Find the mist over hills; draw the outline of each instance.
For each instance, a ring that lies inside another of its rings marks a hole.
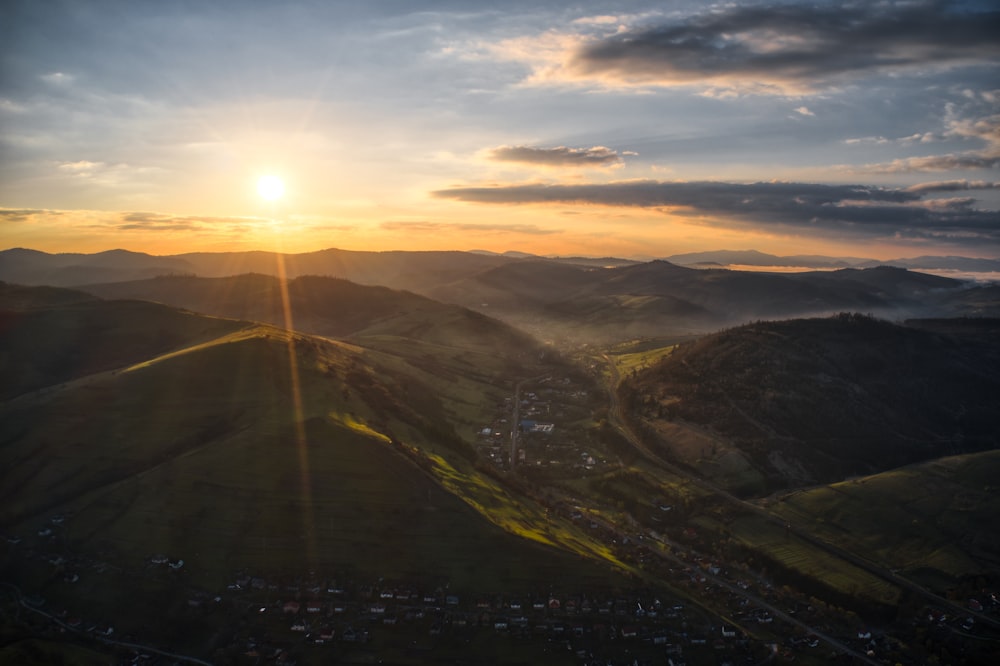
[[[351,326],[351,308],[344,308],[337,317],[319,316],[305,304],[307,297],[295,278],[334,277],[365,285],[404,289],[444,303],[454,303],[504,321],[543,339],[566,339],[572,343],[615,340],[654,335],[685,335],[710,332],[720,327],[761,318],[820,315],[843,311],[862,311],[893,318],[921,316],[992,316],[1000,314],[1000,302],[993,284],[977,284],[881,266],[793,273],[775,273],[693,268],[666,261],[637,262],[608,259],[545,259],[519,253],[500,255],[472,252],[352,252],[333,249],[293,255],[258,252],[230,253],[198,253],[161,257],[116,251],[94,255],[50,255],[21,249],[0,252],[0,278],[19,283],[86,286],[90,292],[113,297],[147,298],[195,310],[284,324],[273,285],[250,287],[251,278],[243,277],[244,301],[234,294],[224,308],[210,306],[205,299],[218,301],[224,286],[205,282],[182,297],[181,277],[223,278],[254,273],[260,286],[264,275],[288,277],[293,300],[298,311],[296,325],[318,333],[343,336]],[[679,259],[700,262],[710,259],[774,264],[775,257],[752,252],[680,255]],[[828,268],[853,261],[810,258]],[[162,278],[173,276],[174,282],[140,284],[154,274]],[[807,264],[802,257],[790,257],[786,264]],[[382,299],[387,311],[401,306]],[[988,260],[976,260],[978,268],[988,267]],[[268,290],[251,297],[254,289]],[[428,302],[419,307],[433,309]]]
[[[689,268],[662,261],[608,268],[589,268],[544,261],[525,261],[504,265],[429,291],[431,297],[479,309],[540,336],[564,337],[575,342],[621,340],[629,337],[701,333],[754,319],[829,314],[841,311],[862,311],[895,318],[951,313],[980,315],[1000,312],[988,287],[970,287],[973,291],[983,288],[976,306],[966,309],[956,304],[967,298],[969,285],[962,281],[887,267],[787,274]]]

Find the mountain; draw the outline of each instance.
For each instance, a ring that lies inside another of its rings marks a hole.
[[[930,324],[901,326],[861,315],[842,315],[830,318],[755,323],[717,333],[683,345],[656,366],[636,374],[622,389],[634,411],[636,427],[660,450],[725,485],[743,492],[763,493],[781,485],[837,481],[855,474],[868,474],[949,454],[1000,447],[997,405],[1000,399],[1000,320],[951,320],[947,328]]]
[[[912,258],[903,258],[882,262],[871,261],[858,265],[858,267],[869,267],[877,263],[916,270],[948,270],[968,272],[991,273],[1000,272],[1000,259],[978,258],[972,258],[956,256],[919,256]]]
[[[500,322],[458,306],[441,303],[419,295],[380,286],[367,286],[336,278],[304,276],[285,282],[269,275],[246,274],[221,278],[203,278],[187,276],[167,276],[148,280],[84,286],[87,292],[104,298],[148,300],[211,315],[264,322],[314,334],[336,337],[394,336],[416,341],[487,351],[498,356],[517,356],[541,352],[539,344],[528,336]]]
[[[0,280],[27,285],[72,286],[92,282],[102,282],[137,279],[166,274],[189,273],[193,271],[193,266],[181,258],[156,256],[122,250],[113,250],[92,254],[67,253],[63,254],[50,254],[22,248],[0,251]]]
[[[966,285],[962,281],[915,273],[901,269],[879,268],[785,274],[688,268],[663,261],[599,268],[537,260],[502,265],[430,291],[432,297],[486,312],[542,338],[564,338],[578,342],[603,342],[646,336],[675,336],[708,331],[757,319],[836,313],[840,311],[860,311],[892,316],[931,315],[962,310],[949,300],[958,297]],[[988,309],[998,306],[991,295],[984,292],[979,304]]]
[[[0,402],[0,531],[10,542],[1,573],[74,617],[113,618],[117,632],[207,655],[231,638],[230,613],[202,614],[199,606],[247,572],[280,589],[339,578],[354,587],[383,579],[410,586],[496,594],[615,583],[606,548],[585,532],[554,520],[528,497],[514,493],[471,462],[476,455],[455,431],[446,388],[423,382],[434,373],[398,363],[394,355],[267,326],[173,311],[162,305],[129,301],[89,301],[41,308],[44,319],[18,316],[8,322],[3,348],[8,358],[28,357],[36,362],[48,352],[75,359],[93,354],[103,361],[87,368],[59,362],[44,378],[45,389]],[[491,368],[474,365],[459,374],[454,360],[449,381],[464,401],[497,403],[481,376]],[[455,354],[439,350],[442,367]],[[54,340],[36,349],[38,335]],[[155,557],[161,555],[179,568],[175,571]],[[417,344],[418,355],[432,348]]]
[[[720,250],[714,251],[687,253],[668,256],[665,260],[678,265],[693,266],[713,264],[721,266],[747,266],[813,268],[843,268],[862,265],[879,265],[875,260],[850,257],[831,257],[819,255],[803,255],[781,256],[763,253],[755,250]]]
[[[23,393],[121,367],[180,348],[187,347],[241,328],[240,322],[200,317],[158,304],[138,301],[107,302],[81,292],[43,287],[17,287],[0,284],[0,348],[6,352],[0,356],[0,373],[4,378],[0,392],[1,401]]]
[[[51,254],[17,248],[0,251],[0,280],[30,285],[68,286],[147,279],[159,276],[190,275],[217,277],[255,273],[293,278],[306,275],[338,277],[360,283],[417,290],[443,283],[518,259],[511,257],[452,251],[407,252],[403,251],[371,252],[331,249],[295,254],[254,251],[247,252],[191,253],[160,257],[120,250],[91,254]]]

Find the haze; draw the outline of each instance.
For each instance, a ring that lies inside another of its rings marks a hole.
[[[437,2],[255,2],[177,3],[7,2],[1,11],[0,69],[0,208],[3,244],[56,252],[88,252],[117,247],[151,253],[261,249],[301,252],[327,247],[361,250],[475,249],[644,258],[723,248],[886,258],[930,254],[995,257],[1000,243],[996,170],[1000,161],[1000,13],[988,2],[923,2],[866,4],[749,2],[710,8],[695,2],[508,2]],[[280,179],[285,195],[264,199],[256,190],[262,175]]]

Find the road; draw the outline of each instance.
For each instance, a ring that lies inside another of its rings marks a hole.
[[[25,602],[21,590],[16,585],[5,582],[0,582],[1,585],[11,590],[19,607],[42,616],[68,631],[85,636],[96,639],[105,644],[118,647],[156,654],[180,661],[203,666],[214,666],[211,662],[205,661],[199,658],[170,652],[148,645],[116,640],[106,637],[92,637],[78,629],[67,624],[58,618],[39,608],[30,605]]]

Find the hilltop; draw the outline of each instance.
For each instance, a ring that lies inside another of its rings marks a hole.
[[[786,485],[837,481],[852,475],[871,473],[948,454],[998,447],[996,404],[1000,404],[1000,352],[997,320],[953,320],[946,330],[939,324],[899,325],[861,315],[842,315],[829,318],[755,323],[720,332],[683,345],[655,366],[635,373],[621,389],[641,431],[662,450],[724,484],[744,492],[763,492]]]

